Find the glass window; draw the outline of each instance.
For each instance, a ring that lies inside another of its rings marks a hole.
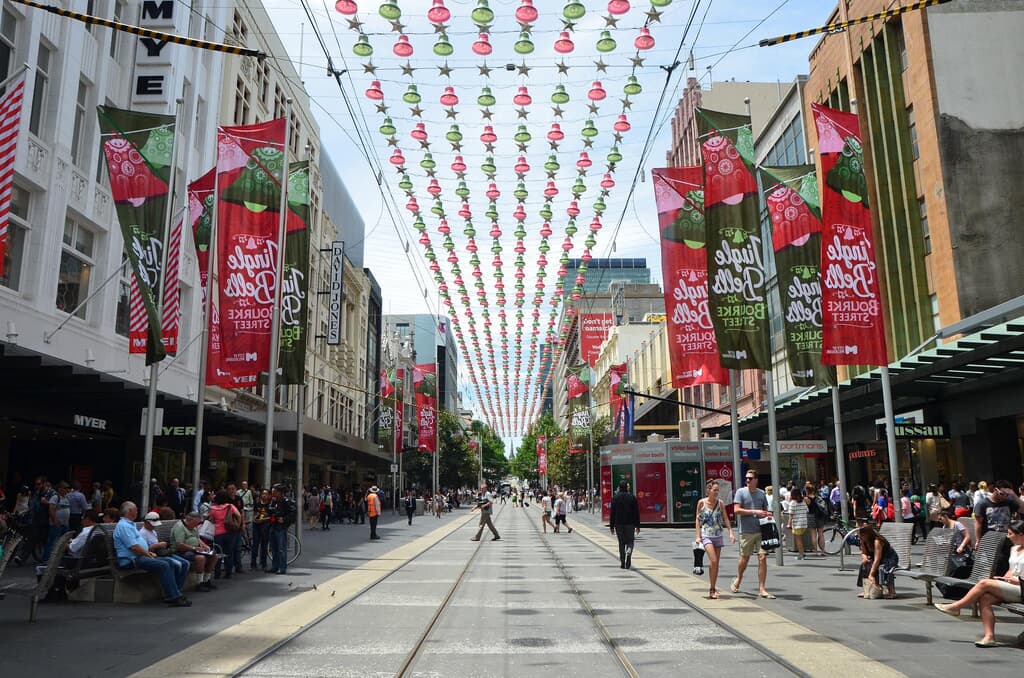
[[[29,215],[31,195],[28,191],[15,185],[12,189],[11,202],[9,214],[7,243],[4,255],[3,275],[0,275],[0,284],[13,290],[20,289],[21,276],[25,255],[25,249],[29,231]]]
[[[67,217],[65,225],[55,304],[57,309],[69,313],[76,312],[76,316],[84,319],[86,315],[86,307],[77,308],[89,295],[89,280],[94,263],[93,258],[94,234],[79,224],[73,218]]]
[[[735,372],[736,380],[736,393],[738,398],[744,394],[744,381],[743,376],[744,372],[740,371]]]
[[[85,81],[79,81],[73,124],[71,150],[71,158],[74,165],[81,167],[85,157],[88,153],[88,145],[85,140],[85,132],[89,86]]]
[[[925,254],[930,254],[932,250],[931,249],[930,232],[928,220],[927,207],[925,199],[923,197],[918,199],[921,228],[922,235],[924,240]]]
[[[11,64],[15,57],[16,34],[17,20],[12,13],[4,9],[0,18],[0,77],[6,78],[10,74]]]
[[[110,34],[109,56],[113,59],[117,60],[120,36],[120,31],[112,30],[111,29]],[[121,2],[115,1],[112,8],[113,14],[113,20],[119,22],[122,20],[123,12],[123,7]]]
[[[95,0],[87,0],[86,9],[86,14],[91,15],[96,15],[95,6]],[[93,33],[93,25],[89,24],[85,24],[85,28],[89,33]]]
[[[247,124],[249,117],[249,103],[250,93],[243,79],[238,77],[236,83],[236,88],[234,110],[234,124],[241,125]]]
[[[901,69],[902,71],[906,71],[908,67],[908,54],[905,36],[902,26],[899,26],[896,31],[897,48],[899,53]]]
[[[50,77],[49,73],[51,57],[51,51],[46,45],[40,44],[38,50],[37,66],[34,81],[29,127],[30,131],[38,137],[45,122],[46,102]]]
[[[932,312],[934,332],[938,333],[942,328],[939,312],[939,306],[937,296],[937,294],[931,294],[930,299]]]
[[[908,133],[911,147],[913,161],[919,160],[919,152],[918,137],[916,125],[916,115],[912,105],[907,108],[908,128]]]

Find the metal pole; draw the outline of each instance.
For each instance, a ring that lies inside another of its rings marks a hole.
[[[773,516],[777,527],[781,526],[780,475],[778,451],[777,425],[775,411],[775,399],[773,373],[771,369],[764,372],[766,387],[766,397],[768,413],[769,446],[770,454],[771,479],[774,489]],[[783,540],[776,552],[776,561],[779,566],[784,565],[785,541],[780,527],[779,532]]]
[[[175,142],[172,148],[172,155],[168,180],[168,193],[164,217],[160,275],[158,285],[156,317],[159,324],[155,333],[158,341],[163,341],[162,326],[162,315],[165,298],[165,287],[170,236],[178,152],[177,133],[183,99],[179,97],[176,102],[174,132]],[[158,361],[150,365],[149,389],[147,403],[147,412],[142,475],[142,488],[140,512],[144,515],[148,511],[150,498],[150,479],[152,471],[152,459],[156,422],[157,385],[159,374]],[[151,327],[148,338],[152,338],[153,332]]]
[[[593,484],[593,426],[594,422],[593,401],[593,393],[592,389],[588,389],[588,434],[589,444],[586,457],[587,469],[586,477],[587,479],[587,504],[589,512],[593,512],[592,492]],[[593,385],[594,381],[593,370],[588,367],[590,374],[589,382]]]
[[[280,309],[282,293],[281,277],[283,273],[287,216],[288,153],[289,148],[290,119],[292,104],[292,98],[286,98],[284,116],[285,124],[279,211],[278,246],[275,267],[275,283],[269,357],[268,378],[266,390],[266,422],[264,444],[264,472],[263,485],[264,489],[271,487],[275,403],[277,386],[277,369],[280,338]]]
[[[303,379],[303,383],[297,384],[296,409],[296,487],[295,491],[296,499],[300,505],[298,515],[302,515],[301,503],[304,501],[303,494],[304,462],[304,437],[305,379]],[[302,519],[295,520],[297,542],[301,547],[302,535]]]
[[[849,521],[849,507],[846,498],[848,490],[846,475],[842,420],[839,391],[838,386],[832,386],[831,392],[833,411],[836,461],[840,493],[841,514],[844,521]]]
[[[881,366],[881,374],[883,401],[886,424],[886,434],[890,474],[891,490],[889,498],[890,503],[894,501],[899,491],[899,480],[896,439],[895,434],[895,419],[890,377],[888,366]],[[895,510],[895,517],[897,522],[903,522],[902,510]]]
[[[216,204],[219,193],[219,174],[214,171],[214,204],[208,252],[212,253],[208,263],[206,283],[202,290],[204,302],[201,334],[204,338],[201,348],[197,384],[196,427],[193,463],[193,493],[198,492],[200,487],[205,413],[205,393],[209,343],[209,328],[212,318],[214,268],[217,260],[217,250],[218,210]]]
[[[729,384],[728,391],[729,397],[730,423],[732,444],[733,462],[733,489],[734,493],[738,489],[737,484],[742,476],[740,448],[738,420],[736,381],[739,375],[737,370],[729,369]]]

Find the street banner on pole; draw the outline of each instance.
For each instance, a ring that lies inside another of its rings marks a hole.
[[[161,361],[167,355],[162,340],[162,326],[157,297],[162,280],[163,244],[171,175],[175,133],[175,117],[99,106],[98,111],[102,145],[110,180],[110,186],[124,241],[124,251],[132,270],[139,294],[132,302],[132,316],[144,316],[146,323],[139,336],[129,337],[130,352],[146,352],[146,365]]]
[[[303,384],[305,380],[305,360],[307,341],[309,246],[308,222],[310,214],[309,161],[292,163],[289,170],[287,199],[289,212],[285,242],[284,270],[282,275],[281,328],[279,345],[279,384]]]
[[[572,437],[585,437],[590,433],[591,423],[591,415],[589,407],[590,385],[590,367],[585,362],[578,365],[567,367],[566,385],[567,391],[568,410],[570,414],[570,430]]]
[[[540,436],[537,440],[536,447],[536,451],[538,462],[538,471],[540,475],[545,475],[547,472],[547,461],[546,440],[546,436]]]
[[[211,302],[206,350],[207,356],[205,384],[226,387],[231,387],[229,374],[223,374],[216,368],[220,363],[221,342],[218,304],[216,295],[210,295],[212,274],[210,263],[210,246],[212,230],[214,225],[216,169],[214,168],[188,185],[189,214],[198,265],[203,306]]]
[[[728,114],[698,108],[698,126],[704,163],[704,208],[706,228],[710,315],[715,328],[721,365],[730,369],[771,369],[768,345],[768,322],[765,273],[757,181],[753,174],[753,138],[749,116]]]
[[[413,376],[416,409],[419,434],[418,439],[418,450],[421,452],[436,453],[437,415],[437,400],[436,363],[414,365]]]
[[[836,383],[835,369],[821,363],[822,317],[820,254],[821,229],[819,196],[814,166],[807,165],[792,167],[763,167],[760,174],[773,229],[772,238],[781,303],[787,357],[794,384],[801,387],[832,385]]]
[[[0,101],[0,277],[5,276],[6,248],[10,208],[13,187],[14,169],[25,85],[25,71],[23,66],[18,75],[6,83],[7,89]]]
[[[218,128],[218,232],[217,242],[221,351],[216,369],[228,375],[230,389],[256,386],[259,374],[269,369],[273,318],[273,305],[278,276],[276,271],[280,220],[279,207],[284,172],[285,118],[254,125]]]
[[[404,370],[400,368],[395,370],[393,383],[394,385],[395,403],[394,408],[394,448],[398,454],[404,453],[404,436],[403,423],[405,399],[404,398],[404,381],[405,377]]]
[[[390,370],[381,369],[379,383],[381,404],[380,405],[380,415],[378,419],[378,431],[381,441],[386,444],[392,442],[394,422],[394,388],[391,383],[390,375],[394,372],[393,368]]]
[[[615,325],[614,315],[610,313],[584,313],[579,315],[580,321],[580,358],[592,368],[596,365],[602,343],[607,339],[609,330]]]
[[[628,387],[628,365],[624,363],[619,365],[614,365],[609,368],[610,388],[609,401],[612,418],[613,430],[617,434],[618,442],[623,444],[626,439],[632,435],[632,414],[630,406],[630,400],[624,392]]]
[[[679,388],[708,383],[728,384],[728,370],[722,367],[719,358],[717,341],[708,306],[708,280],[702,167],[695,166],[654,169],[652,175],[658,212],[667,326],[669,334],[669,355],[673,387]]]
[[[882,307],[863,160],[863,152],[857,115],[811,104],[818,136],[818,147],[824,179],[822,195],[822,236],[823,363],[830,365],[887,365],[887,354]]]

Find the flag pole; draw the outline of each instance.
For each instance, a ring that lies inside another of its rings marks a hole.
[[[302,515],[304,468],[304,423],[306,379],[305,362],[305,353],[302,357],[301,382],[296,385],[297,390],[296,397],[296,477],[295,496],[298,506],[298,516]],[[300,548],[302,540],[302,519],[295,521],[297,542]],[[306,144],[304,153],[306,162],[310,162],[310,145]],[[285,238],[283,234],[279,246],[279,251],[284,252],[285,246]],[[309,252],[307,247],[306,257],[308,264]],[[311,174],[307,163],[306,173]],[[307,317],[308,315],[308,295],[307,297]],[[286,177],[285,184],[286,184],[290,177]],[[286,174],[288,170],[287,164],[285,170]],[[307,224],[307,231],[311,225]],[[283,286],[277,284],[278,289]]]
[[[594,376],[593,371],[588,364],[588,381],[591,386],[588,389],[588,434],[589,444],[586,457],[587,469],[586,477],[587,479],[587,504],[589,513],[593,513],[593,427],[595,419],[593,409],[593,392]]]
[[[203,319],[201,333],[203,337],[200,355],[197,385],[196,424],[195,442],[193,456],[193,493],[198,492],[200,487],[205,414],[205,394],[210,332],[209,329],[212,319],[214,267],[218,258],[216,254],[218,223],[218,214],[217,203],[219,191],[219,176],[215,163],[214,174],[213,212],[208,250],[211,254],[208,260],[206,285],[203,289],[204,298]]]
[[[739,375],[738,371],[734,369],[729,369],[729,380],[728,393],[730,404],[730,424],[732,444],[733,478],[733,492],[739,489],[737,485],[742,475],[737,405],[737,396],[736,381]]]
[[[158,341],[163,342],[162,321],[163,308],[165,300],[165,283],[170,236],[178,152],[177,134],[183,100],[180,96],[176,101],[174,129],[174,141],[168,180],[168,194],[165,210],[161,257],[161,264],[156,318],[158,323],[155,334]],[[156,427],[156,418],[157,385],[159,374],[159,362],[153,362],[150,367],[143,463],[140,513],[144,515],[149,509],[153,446]],[[148,339],[152,339],[154,332],[151,326]]]
[[[781,523],[782,513],[780,488],[781,478],[779,463],[778,447],[777,424],[775,412],[775,398],[773,370],[765,370],[764,374],[766,386],[766,401],[768,412],[768,425],[771,481],[774,488],[774,499],[772,509],[773,517],[777,528]],[[776,561],[779,566],[784,565],[784,557],[785,545],[783,541],[776,551]]]
[[[882,365],[881,370],[881,377],[884,413],[886,424],[886,436],[890,474],[891,489],[889,501],[894,502],[900,488],[895,431],[895,418],[890,375],[888,365]],[[896,522],[903,522],[902,510],[895,510]]]
[[[274,420],[277,383],[278,355],[280,340],[280,309],[282,294],[282,281],[284,262],[287,215],[288,155],[292,98],[288,97],[285,103],[284,119],[285,123],[279,210],[278,245],[275,267],[275,282],[270,344],[268,375],[266,394],[266,422],[264,442],[264,466],[263,489],[268,489],[271,485],[273,453]]]

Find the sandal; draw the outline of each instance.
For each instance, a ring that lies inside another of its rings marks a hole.
[[[979,640],[974,643],[975,646],[979,648],[989,648],[998,646],[998,643],[994,640]]]
[[[715,590],[711,590],[709,594],[709,598],[713,600],[716,600],[720,598],[719,593]]]
[[[760,593],[759,596],[764,599],[774,600],[778,598],[773,594],[766,592],[763,593]]]
[[[951,616],[958,617],[960,616],[960,609],[951,609],[945,604],[935,603],[934,606],[939,611]]]
[[[739,581],[735,578],[731,583],[730,588],[731,592],[737,595],[740,591]]]

